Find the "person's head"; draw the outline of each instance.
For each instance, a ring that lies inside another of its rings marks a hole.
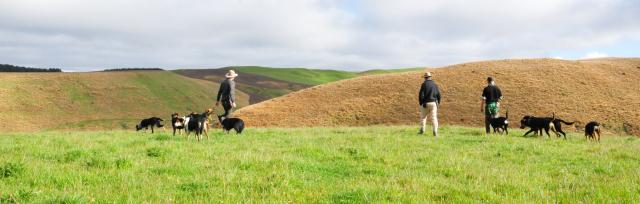
[[[233,70],[229,70],[225,76],[227,79],[232,80],[239,75]]]
[[[493,77],[488,77],[487,80],[487,84],[494,84],[495,81]]]
[[[425,75],[423,77],[428,80],[429,79],[433,78],[432,77],[432,76],[431,72],[427,72],[423,74]]]

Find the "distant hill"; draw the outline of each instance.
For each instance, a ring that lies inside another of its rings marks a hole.
[[[189,69],[175,70],[174,72],[188,77],[207,80],[217,82],[224,80],[224,75],[229,69],[233,69],[241,75],[236,80],[239,89],[250,95],[250,103],[253,104],[277,97],[296,91],[313,86],[336,81],[367,75],[402,72],[419,70],[424,68],[416,68],[392,70],[374,70],[362,72],[354,72],[334,70],[309,69],[305,68],[278,68],[254,66],[235,66],[216,69]]]
[[[620,131],[640,135],[640,68],[640,58],[617,59],[616,58],[574,61],[547,59],[504,60],[465,63],[431,70],[443,93],[443,102],[439,112],[440,123],[479,126],[483,121],[479,108],[480,96],[487,75],[495,77],[505,96],[502,106],[503,112],[508,108],[512,128],[516,128],[521,117],[525,115],[550,116],[553,112],[560,118],[585,122],[596,120],[604,123],[606,129]],[[247,107],[237,112],[237,116],[245,119],[249,126],[279,126],[283,127],[314,126],[361,126],[381,124],[417,124],[418,115],[417,96],[418,88],[422,80],[422,71],[359,77],[316,86]]]
[[[296,83],[310,85],[317,85],[340,80],[354,77],[358,76],[358,73],[345,71],[331,70],[312,69],[302,68],[274,68],[254,66],[239,66],[235,67],[231,67],[223,68],[224,70],[233,69],[240,72],[254,74],[272,78],[274,79]]]
[[[176,112],[183,114],[191,112],[201,112],[213,106],[218,84],[206,81],[189,78],[165,71],[129,71],[125,72],[58,73],[0,73],[0,122],[0,130],[7,131],[52,130],[67,129],[132,129],[140,119],[155,116],[168,120],[171,113]],[[239,106],[248,106],[248,95],[239,92]],[[220,108],[216,111],[221,112]]]
[[[102,70],[106,72],[121,71],[162,71],[165,69],[159,68],[111,68],[113,69],[108,69]]]
[[[62,70],[57,68],[35,68],[18,66],[6,64],[0,64],[0,72],[62,72]]]

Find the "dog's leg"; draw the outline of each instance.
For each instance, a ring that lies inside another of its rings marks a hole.
[[[550,138],[549,129],[550,128],[545,128],[544,130],[548,137],[549,138]]]
[[[527,137],[527,135],[534,131],[536,131],[535,134],[537,135],[537,130],[533,129],[531,129],[525,133],[524,136],[525,137]]]

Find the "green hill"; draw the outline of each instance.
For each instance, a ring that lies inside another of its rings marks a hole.
[[[276,68],[253,66],[238,66],[232,68],[239,72],[243,73],[247,73],[259,75],[268,77],[279,80],[303,84],[310,85],[317,85],[349,78],[356,77],[359,73],[346,71],[330,70],[311,69],[303,68]]]
[[[277,97],[296,91],[313,86],[341,80],[365,75],[384,74],[421,70],[422,68],[390,69],[386,70],[372,70],[361,72],[354,72],[334,70],[311,69],[303,68],[279,68],[255,66],[235,66],[216,69],[187,69],[175,70],[174,72],[178,74],[193,78],[217,82],[224,80],[224,75],[229,69],[233,69],[241,75],[236,80],[238,89],[250,95],[250,103],[253,104]]]
[[[131,129],[140,119],[155,116],[168,120],[171,113],[176,112],[183,114],[191,112],[201,112],[206,108],[212,107],[218,85],[210,82],[184,77],[167,71],[146,71],[134,72],[125,72],[60,73],[0,73],[0,121],[11,121],[0,124],[0,129],[7,131],[24,131],[50,129],[89,129],[120,128]],[[248,104],[248,95],[239,92],[241,101],[239,105],[243,106]]]

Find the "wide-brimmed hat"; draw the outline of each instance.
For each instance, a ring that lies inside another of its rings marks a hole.
[[[227,74],[224,76],[227,78],[234,78],[238,76],[234,70],[229,70]]]
[[[431,72],[427,72],[425,73],[424,74],[424,78],[428,78],[432,77],[432,76]]]

